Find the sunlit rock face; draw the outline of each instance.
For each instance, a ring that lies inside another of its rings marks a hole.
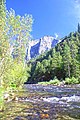
[[[55,45],[60,41],[51,36],[44,36],[43,38],[35,40],[30,41],[28,47],[27,51],[27,55],[26,59],[29,60],[36,57],[37,55],[41,55],[40,54],[45,52],[46,51],[50,50],[51,48],[55,47]]]

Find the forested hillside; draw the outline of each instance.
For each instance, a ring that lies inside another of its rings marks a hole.
[[[55,78],[56,77],[61,81],[65,80],[67,78],[75,78],[75,83],[80,83],[80,26],[78,23],[78,31],[76,32],[72,32],[67,36],[66,36],[62,39],[60,43],[58,43],[56,47],[45,53],[35,59],[34,59],[27,64],[31,64],[31,76],[28,80],[28,83],[36,83],[42,81],[48,81]]]

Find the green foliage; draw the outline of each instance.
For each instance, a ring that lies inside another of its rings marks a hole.
[[[25,67],[23,63],[17,63],[13,61],[12,63],[11,61],[11,68],[7,69],[7,70],[4,75],[3,81],[3,85],[5,89],[11,89],[16,90],[17,88],[17,90],[21,87],[23,86],[24,82],[26,82],[29,76],[29,70],[30,68],[26,65]]]
[[[66,44],[65,44],[63,52],[63,57],[64,69],[66,74],[64,75],[70,77],[71,72],[70,74],[71,59],[70,48],[67,44]]]
[[[4,104],[4,89],[1,85],[0,87],[0,110],[3,110]]]
[[[1,0],[3,1],[0,1],[0,86],[4,87],[4,90],[13,90],[17,89],[17,90],[22,87],[24,82],[28,79],[30,70],[30,67],[27,66],[25,62],[26,47],[30,38],[30,34],[33,20],[31,15],[26,15],[22,16],[16,15],[14,10],[12,9],[9,10],[11,11],[6,10],[5,0]]]
[[[30,37],[30,33],[32,29],[31,30],[33,21],[32,18],[32,16],[30,15],[24,14],[26,15],[22,16],[16,15],[14,10],[13,9],[9,9],[11,10],[7,11],[7,24],[8,30],[7,35],[8,33],[8,39],[11,44],[11,45],[13,49],[12,54],[15,59],[16,57],[18,61],[22,61],[23,59],[23,62],[26,54],[26,50],[28,42],[29,41],[31,36]]]
[[[49,84],[58,85],[60,84],[60,81],[56,79],[54,80],[50,80]]]
[[[49,85],[49,82],[45,81],[47,82],[38,82],[38,84],[43,85]]]
[[[78,78],[71,77],[73,78],[65,78],[65,84],[79,84],[79,82]]]
[[[50,82],[50,84],[59,85],[60,83],[60,81],[56,78],[52,79],[54,80],[50,80],[49,84]]]
[[[47,82],[48,81],[44,82],[38,82],[38,84],[47,85],[59,85],[60,83],[60,81],[56,78],[54,78],[54,79]]]

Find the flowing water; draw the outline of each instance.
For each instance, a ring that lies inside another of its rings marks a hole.
[[[28,84],[24,86],[25,90],[25,91],[17,93],[17,96],[18,100],[14,100],[10,102],[7,102],[3,105],[5,106],[5,110],[0,112],[0,120],[80,120],[80,85],[62,86],[60,86],[46,85],[47,86],[41,85]]]

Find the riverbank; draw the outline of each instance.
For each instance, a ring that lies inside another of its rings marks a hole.
[[[56,85],[60,86],[65,85],[73,85],[80,84],[80,81],[77,79],[73,77],[71,78],[66,78],[66,79],[61,81],[57,79],[58,78],[48,81],[38,82],[38,84],[47,85]]]

